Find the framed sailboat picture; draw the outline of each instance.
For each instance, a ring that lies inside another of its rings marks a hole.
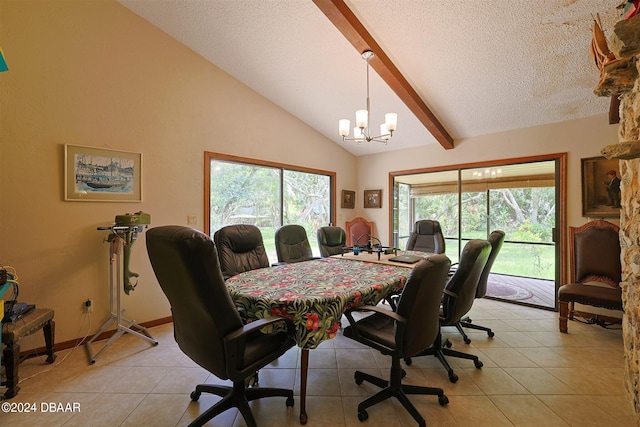
[[[66,201],[96,201],[119,202],[142,202],[142,154],[131,152],[100,148],[65,144],[65,165],[64,196]]]

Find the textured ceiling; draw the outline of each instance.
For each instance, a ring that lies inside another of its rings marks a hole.
[[[532,1],[492,0],[344,0],[455,140],[608,113],[610,99],[596,97],[592,92],[598,80],[598,72],[589,55],[593,14],[599,13],[607,37],[619,19],[618,0],[554,0]],[[372,124],[381,123],[386,112],[398,112],[398,129],[387,146],[373,142],[358,147],[354,142],[343,142],[337,132],[339,118],[354,120],[355,110],[364,108],[366,93],[366,62],[311,0],[117,0],[122,4],[354,154],[361,155],[437,143],[422,124],[372,70],[370,90]]]

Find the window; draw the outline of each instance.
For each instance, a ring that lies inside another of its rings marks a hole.
[[[205,173],[207,180],[205,187],[207,203],[205,209],[205,228],[211,236],[223,226],[235,224],[251,224],[257,226],[261,231],[270,262],[277,262],[274,237],[276,229],[285,224],[298,224],[304,226],[315,256],[320,254],[317,247],[316,230],[320,227],[334,222],[335,172],[323,171],[245,158],[236,157],[205,152]]]

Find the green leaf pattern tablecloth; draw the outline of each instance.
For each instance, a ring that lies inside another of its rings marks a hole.
[[[298,263],[289,264],[249,271],[229,278],[226,283],[231,296],[239,311],[246,321],[278,315],[290,317],[296,325],[296,342],[300,348],[315,349],[322,341],[334,338],[339,328],[342,315],[349,308],[364,305],[375,305],[391,292],[401,290],[411,270],[405,267],[331,258],[325,258]]]

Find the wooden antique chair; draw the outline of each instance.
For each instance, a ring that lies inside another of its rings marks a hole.
[[[357,217],[352,220],[346,222],[346,229],[347,245],[352,246],[356,244],[365,244],[369,241],[371,236],[373,232],[373,222],[368,221],[361,217]]]
[[[570,277],[571,283],[561,286],[558,291],[559,311],[559,327],[561,332],[567,332],[568,320],[574,320],[574,315],[585,317],[574,309],[574,303],[613,310],[623,310],[621,290],[620,286],[621,274],[619,227],[609,222],[602,220],[593,220],[579,227],[570,227],[569,245],[571,266],[570,271]],[[603,318],[595,313],[594,317],[584,320],[586,323],[595,324],[605,327],[621,322],[617,319]]]

